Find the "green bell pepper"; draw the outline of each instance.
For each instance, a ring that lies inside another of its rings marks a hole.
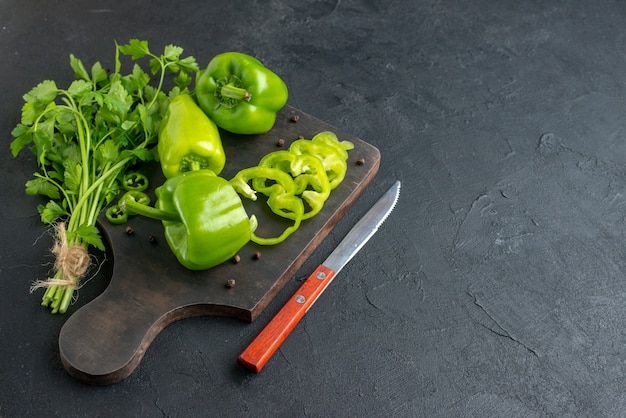
[[[167,243],[181,265],[191,270],[204,270],[220,264],[232,258],[250,239],[252,233],[256,226],[256,217],[249,218],[238,194],[226,179],[216,176],[211,170],[197,170],[171,178],[155,190],[157,200],[154,207],[144,205],[132,199],[125,199],[121,205],[125,205],[127,211],[162,221]]]
[[[288,91],[287,87],[280,77],[266,67],[257,59],[246,54],[235,52],[227,52],[215,56],[209,63],[206,69],[197,74],[195,91],[197,100],[200,107],[219,127],[230,132],[240,134],[258,134],[265,133],[273,127],[276,119],[276,113],[287,103]]]
[[[166,178],[171,178],[185,172],[201,169],[207,169],[212,171],[217,175],[223,170],[226,160],[225,154],[218,129],[214,122],[202,111],[188,94],[180,94],[171,100],[159,131],[157,150],[162,170]]]

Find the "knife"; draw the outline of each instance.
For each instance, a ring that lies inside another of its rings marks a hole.
[[[393,209],[398,199],[400,191],[400,181],[397,182],[376,202],[348,233],[326,260],[316,268],[296,292],[270,321],[244,351],[238,357],[239,364],[258,374],[275,352],[334,278],[375,233]]]

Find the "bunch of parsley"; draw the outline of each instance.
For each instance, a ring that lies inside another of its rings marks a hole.
[[[90,245],[101,250],[105,248],[96,223],[98,215],[121,191],[120,182],[126,170],[134,165],[154,159],[151,149],[157,142],[159,123],[163,117],[170,99],[180,93],[187,91],[192,79],[191,74],[200,70],[193,56],[182,58],[183,49],[173,45],[166,46],[162,55],[151,54],[147,41],[133,39],[124,45],[115,44],[115,70],[109,73],[98,61],[88,71],[80,59],[70,54],[70,65],[74,72],[75,80],[65,89],[60,89],[53,80],[45,80],[24,95],[20,122],[12,132],[11,152],[15,158],[28,144],[36,157],[39,171],[26,184],[26,193],[30,195],[42,195],[50,199],[46,204],[37,206],[43,223],[56,225],[57,237],[62,243],[58,245],[87,250]],[[42,283],[46,289],[41,304],[50,307],[53,313],[65,313],[71,301],[79,277],[64,277],[68,274],[59,261],[59,255],[56,251],[57,259],[55,275]],[[144,71],[136,61],[131,72],[125,75],[121,73],[123,55],[134,61],[144,58],[149,59],[149,72]],[[163,90],[167,73],[173,77],[173,86],[167,93]]]

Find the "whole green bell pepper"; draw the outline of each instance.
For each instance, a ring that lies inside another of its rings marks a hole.
[[[206,69],[197,74],[195,91],[197,100],[200,107],[219,127],[230,132],[240,134],[260,134],[269,131],[274,125],[276,118],[276,113],[287,103],[288,91],[287,87],[280,77],[266,67],[257,59],[246,54],[235,52],[227,52],[215,56],[209,63]]]
[[[217,176],[211,170],[199,170],[186,173],[169,179],[155,190],[157,200],[154,207],[141,204],[132,199],[122,201],[128,211],[162,221],[167,243],[181,265],[191,270],[204,270],[220,264],[232,258],[250,239],[252,233],[256,226],[256,218],[248,218],[240,197],[227,180]]]
[[[171,100],[159,131],[157,150],[163,174],[167,178],[171,178],[185,172],[201,169],[207,169],[212,171],[216,174],[220,174],[224,167],[226,159],[218,128],[197,105],[191,96],[187,94],[180,94]]]

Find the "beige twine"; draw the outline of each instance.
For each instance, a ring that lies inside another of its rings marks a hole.
[[[31,291],[41,288],[45,288],[53,286],[70,286],[76,289],[80,278],[85,274],[90,264],[89,254],[86,248],[78,244],[69,245],[67,240],[65,223],[60,223],[55,228],[57,236],[55,243],[51,251],[56,257],[55,264],[55,270],[61,272],[63,279],[50,278],[49,280],[35,282],[31,288]]]

